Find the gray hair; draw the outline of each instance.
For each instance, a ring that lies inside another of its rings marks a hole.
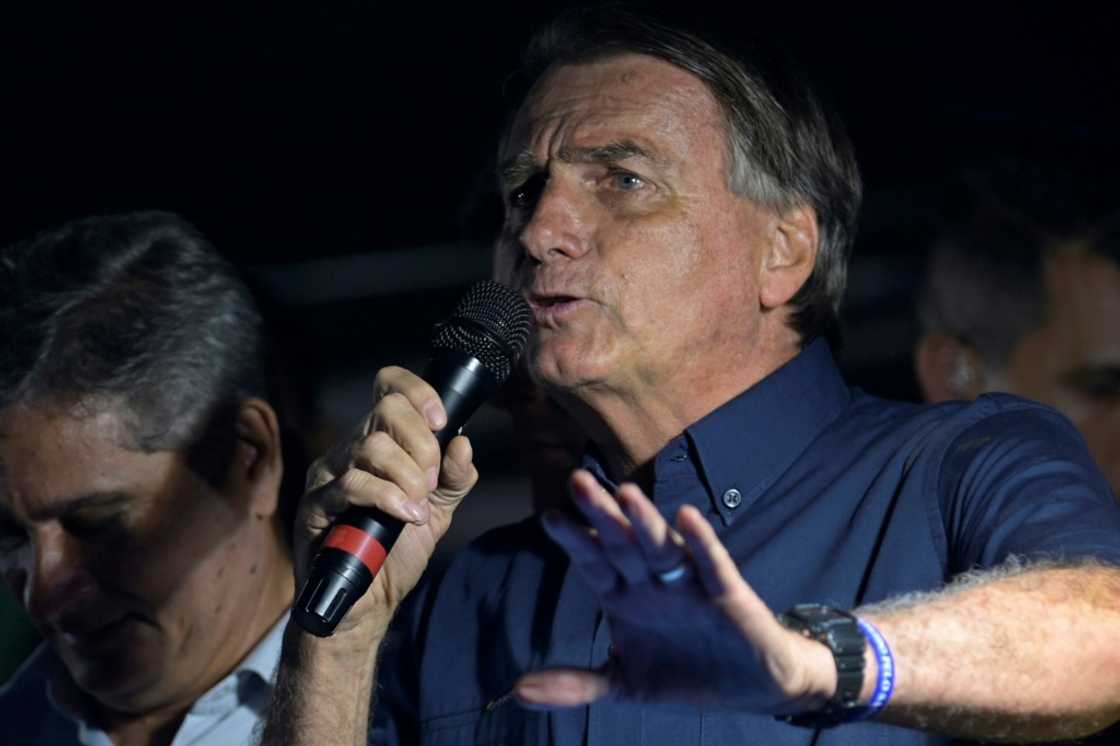
[[[15,405],[51,405],[82,418],[109,407],[124,416],[129,442],[120,445],[145,452],[171,450],[184,451],[195,470],[213,482],[222,479],[234,446],[234,421],[241,402],[251,396],[267,397],[263,322],[250,293],[231,266],[194,227],[176,215],[157,211],[80,219],[0,250],[0,409]]]
[[[796,308],[790,322],[804,344],[823,336],[836,348],[840,342],[839,309],[846,283],[847,266],[863,190],[853,148],[841,124],[788,65],[770,59],[764,70],[762,54],[751,65],[719,49],[698,36],[616,8],[600,6],[563,14],[533,37],[525,52],[520,78],[523,93],[552,66],[588,62],[625,53],[643,54],[664,60],[696,76],[707,85],[726,115],[728,132],[729,185],[732,191],[761,205],[780,210],[804,205],[814,209],[820,234],[820,245],[813,272],[791,302]]]

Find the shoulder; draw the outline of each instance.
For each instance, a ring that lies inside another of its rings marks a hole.
[[[36,649],[24,664],[0,690],[0,721],[6,723],[0,733],[0,746],[16,745],[27,746],[40,743],[53,744],[77,743],[76,728],[72,722],[59,714],[51,704],[47,693],[51,656],[49,648],[44,643]]]
[[[1081,439],[1076,429],[1065,417],[1051,407],[1016,396],[1002,393],[985,394],[970,402],[956,401],[933,404],[920,404],[890,401],[857,392],[853,399],[847,416],[838,423],[840,430],[856,430],[935,451],[943,451],[962,444],[975,450],[980,443],[975,438],[985,437],[984,442],[1035,438],[1084,449]]]
[[[15,707],[32,705],[36,702],[47,703],[47,685],[50,662],[50,651],[47,645],[40,644],[0,690],[0,707],[9,712]]]
[[[1048,406],[1008,394],[994,393],[984,395],[946,419],[944,436],[944,470],[950,474],[958,474],[967,469],[1016,463],[1026,466],[1043,462],[1064,463],[1090,481],[1103,481],[1077,428],[1063,414]]]
[[[922,493],[944,499],[959,488],[975,483],[978,476],[986,480],[1009,477],[1041,462],[1107,496],[1110,492],[1076,428],[1062,415],[1050,407],[1012,395],[999,393],[986,394],[971,402],[959,401],[935,404],[915,404],[883,400],[857,391],[847,412],[834,423],[823,442],[828,452],[844,454],[863,465],[883,471],[897,471],[901,478],[920,486]]]

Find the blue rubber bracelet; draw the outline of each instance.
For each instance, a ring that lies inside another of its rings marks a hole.
[[[872,648],[877,659],[878,669],[875,689],[868,704],[859,714],[858,719],[862,720],[876,716],[885,709],[893,693],[896,675],[893,656],[889,646],[885,639],[876,627],[866,620],[857,618],[858,626]]]

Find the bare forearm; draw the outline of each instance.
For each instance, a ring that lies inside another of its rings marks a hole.
[[[305,633],[291,622],[285,633],[284,648],[278,673],[275,693],[261,741],[261,746],[297,746],[329,743],[342,745],[365,746],[368,736],[371,694],[376,672],[376,652],[381,638],[368,645],[352,646],[344,639],[331,638],[321,639]]]
[[[874,607],[859,612],[878,626],[892,647],[897,673],[894,697],[881,719],[901,725],[932,730],[960,737],[1022,742],[1066,739],[1093,733],[1120,718],[1120,653],[1115,641],[1120,638],[1120,569],[1085,566],[1027,569],[990,575],[989,579],[964,584],[896,608]],[[865,685],[865,697],[874,683],[873,674]]]

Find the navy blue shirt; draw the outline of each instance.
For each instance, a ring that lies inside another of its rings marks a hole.
[[[687,502],[707,515],[753,589],[776,613],[802,601],[854,608],[909,592],[938,589],[962,571],[993,566],[1014,555],[1072,561],[1086,556],[1120,564],[1120,510],[1073,427],[1051,409],[1006,395],[986,396],[974,403],[920,406],[878,400],[844,384],[825,343],[816,341],[785,366],[695,424],[671,442],[656,456],[651,497],[668,518]],[[948,744],[947,738],[875,723],[851,724],[817,734],[763,716],[733,711],[606,703],[553,713],[524,710],[509,696],[515,682],[524,672],[550,666],[597,667],[606,660],[611,634],[596,600],[534,519],[487,534],[458,556],[443,577],[419,589],[397,620],[383,656],[371,743],[459,746],[467,744],[641,746],[843,746]]]

